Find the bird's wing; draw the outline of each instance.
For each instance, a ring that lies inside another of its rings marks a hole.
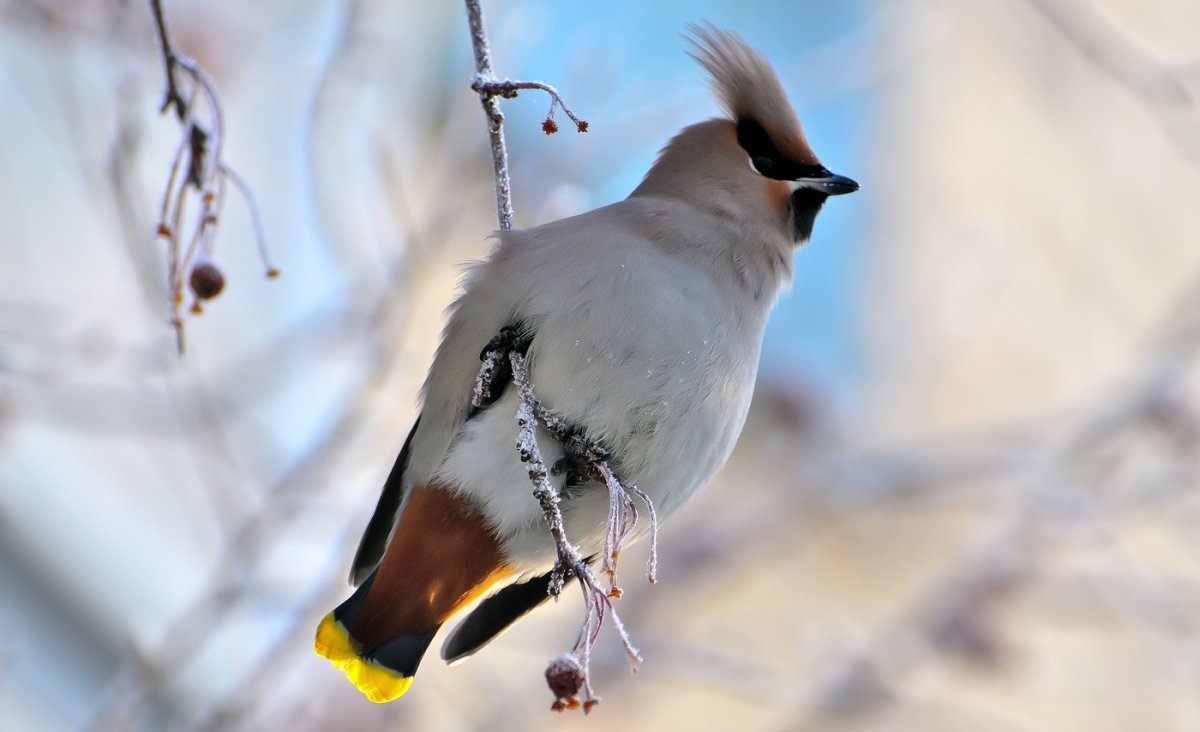
[[[398,515],[406,491],[404,479],[409,462],[413,437],[417,431],[421,421],[419,415],[404,443],[384,485],[373,515],[365,530],[354,558],[350,574],[350,581],[353,586],[358,586],[373,572],[382,558]]]
[[[627,272],[631,274],[653,263],[635,243],[644,240],[631,226],[647,218],[642,209],[656,204],[644,202],[623,202],[530,230],[501,232],[490,259],[474,264],[467,273],[464,291],[452,308],[442,340],[424,386],[422,412],[388,478],[353,565],[351,580],[357,585],[367,577],[382,558],[406,494],[412,487],[434,483],[451,447],[466,423],[481,411],[470,404],[483,350],[505,327],[514,328],[530,347],[530,362],[551,402],[563,402],[564,414],[575,417],[592,409],[610,380],[573,384],[595,353],[609,352],[612,332],[657,309],[649,304],[627,315],[628,304],[600,309],[614,317],[599,317],[594,333],[578,332],[582,324],[562,311],[590,312],[592,299],[621,300],[614,293]],[[543,327],[549,319],[560,325],[551,350],[562,363],[535,364]],[[496,400],[508,379],[502,375],[491,400]],[[650,298],[655,287],[634,288]],[[624,299],[641,302],[637,291]],[[598,277],[609,284],[599,286],[591,281]],[[568,404],[568,393],[582,397]],[[641,272],[647,282],[655,279]]]
[[[549,599],[549,587],[551,572],[547,573],[528,580],[508,585],[482,601],[465,619],[461,621],[443,644],[441,656],[448,664],[469,657],[496,638],[522,617]],[[567,579],[568,584],[574,577]]]
[[[468,420],[481,410],[471,405],[474,382],[480,368],[480,353],[504,327],[520,325],[516,300],[523,295],[522,288],[506,287],[505,278],[490,274],[491,262],[479,262],[469,270],[464,293],[452,307],[448,323],[425,385],[423,411],[414,424],[385,483],[374,513],[361,539],[350,573],[350,582],[356,586],[362,583],[379,564],[387,547],[405,497],[413,485],[426,485],[441,464],[452,441]],[[488,403],[495,401],[505,384],[499,383]]]

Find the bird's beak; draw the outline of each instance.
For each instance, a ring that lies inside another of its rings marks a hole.
[[[850,178],[833,173],[822,167],[817,174],[809,177],[800,178],[796,181],[800,187],[818,191],[829,196],[847,194],[859,190],[859,184]]]

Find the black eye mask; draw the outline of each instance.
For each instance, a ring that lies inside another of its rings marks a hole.
[[[822,178],[832,174],[820,164],[812,165],[801,164],[789,159],[782,154],[761,125],[753,120],[743,119],[737,123],[737,137],[739,145],[746,151],[754,168],[763,176],[774,179],[790,181],[806,178]]]

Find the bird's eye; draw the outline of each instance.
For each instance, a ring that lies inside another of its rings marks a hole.
[[[775,163],[771,158],[763,156],[756,156],[751,158],[751,164],[756,171],[765,176],[769,177],[776,167]]]
[[[751,119],[741,119],[737,125],[737,141],[748,156],[750,164],[757,172],[765,177],[781,180],[795,180],[803,176],[806,168],[820,166],[808,166],[796,163],[785,156],[778,148],[762,125]]]

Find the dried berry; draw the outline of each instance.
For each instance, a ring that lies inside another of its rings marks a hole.
[[[582,667],[574,657],[569,654],[565,654],[554,659],[547,668],[545,674],[548,686],[556,698],[552,708],[556,711],[579,707],[578,696],[585,683],[585,673]]]
[[[212,299],[221,293],[225,284],[224,274],[210,261],[206,259],[198,260],[192,268],[189,279],[189,286],[195,296],[201,300]]]
[[[548,118],[543,122],[542,129],[545,134],[549,135],[557,132],[559,128],[552,118]]]

